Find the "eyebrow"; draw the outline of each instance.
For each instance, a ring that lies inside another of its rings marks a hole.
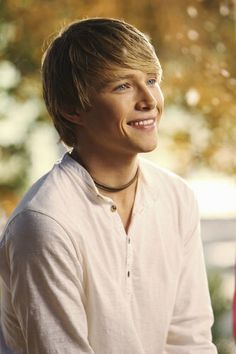
[[[128,75],[116,76],[110,79],[105,80],[105,84],[106,84],[110,85],[109,84],[117,82],[117,81],[121,81],[127,79],[134,79],[135,77],[135,75],[131,74],[126,74]],[[157,78],[158,78],[158,74],[156,73],[148,73],[145,75],[149,76],[153,76]]]

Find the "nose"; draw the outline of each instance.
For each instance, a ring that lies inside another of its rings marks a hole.
[[[146,111],[152,110],[156,108],[157,104],[157,100],[156,98],[150,90],[147,87],[140,90],[136,103],[136,108],[137,110]]]

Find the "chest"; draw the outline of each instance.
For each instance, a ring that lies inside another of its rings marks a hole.
[[[88,213],[73,220],[70,227],[76,247],[81,255],[87,276],[93,279],[94,282],[100,282],[106,284],[110,282],[119,286],[125,289],[127,283],[127,279],[137,282],[141,280],[144,287],[156,280],[160,285],[162,281],[172,283],[174,277],[178,275],[179,268],[182,256],[182,245],[177,216],[170,212],[162,209],[160,204],[156,203],[137,212],[133,213],[127,233],[123,223],[129,219],[129,212],[120,213],[116,205],[111,203],[110,205],[106,205],[101,209],[94,208]]]

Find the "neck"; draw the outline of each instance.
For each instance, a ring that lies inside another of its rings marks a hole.
[[[74,149],[72,153],[72,157],[83,165],[88,171],[95,182],[98,181],[104,185],[109,186],[115,186],[115,188],[129,183],[134,178],[134,182],[118,192],[109,190],[100,189],[102,194],[112,199],[116,205],[123,224],[127,233],[131,221],[133,204],[135,199],[137,183],[137,178],[134,177],[138,170],[138,165],[137,156],[132,158],[120,159],[116,156],[105,158],[106,157],[100,158],[92,154],[84,154],[80,151]]]
[[[107,192],[115,193],[121,190],[129,189],[131,184],[135,184],[138,174],[138,165],[137,156],[124,158],[125,157],[120,158],[116,156],[99,158],[98,156],[91,154],[84,154],[81,150],[74,149],[72,153],[72,157],[85,167],[90,174],[98,188]],[[108,189],[102,188],[102,186],[108,187]],[[109,188],[111,189],[109,192]]]

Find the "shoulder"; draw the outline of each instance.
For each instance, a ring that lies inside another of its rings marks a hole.
[[[75,195],[73,188],[76,183],[72,183],[73,174],[71,171],[68,160],[64,158],[60,161],[56,162],[52,169],[33,184],[24,195],[12,214],[9,219],[8,224],[19,214],[25,215],[28,219],[32,215],[26,212],[27,210],[37,213],[42,216],[46,217],[47,216],[59,220],[63,220],[63,216],[65,213],[66,203],[70,196]]]
[[[185,239],[191,236],[195,230],[199,227],[200,216],[199,212],[199,208],[196,196],[194,192],[187,182],[183,178],[168,170],[158,166],[152,162],[146,161],[142,161],[144,174],[146,181],[146,185],[150,192],[149,193],[150,197],[154,194],[156,194],[156,200],[158,201],[164,217],[166,217],[178,226],[179,233]]]
[[[23,244],[27,245],[29,237],[31,243],[38,241],[43,242],[44,237],[55,229],[60,230],[59,235],[62,231],[62,226],[56,220],[61,220],[55,217],[56,213],[53,211],[56,207],[52,208],[52,205],[58,206],[58,197],[56,197],[58,188],[55,182],[55,175],[59,172],[55,171],[59,168],[55,165],[52,170],[43,176],[30,187],[21,200],[9,218],[2,233],[1,240],[1,246],[9,240],[14,238],[16,240],[19,238]],[[41,235],[40,238],[36,236]]]
[[[170,196],[175,197],[178,199],[191,199],[195,200],[196,198],[194,193],[188,182],[178,175],[169,170],[162,167],[146,159],[142,158],[141,157],[140,162],[141,171],[144,178],[146,184],[155,191],[156,190],[159,195],[165,195],[166,197]]]

